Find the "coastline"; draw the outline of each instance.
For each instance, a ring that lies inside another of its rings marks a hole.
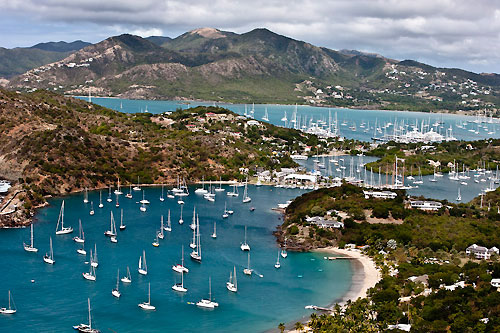
[[[344,295],[339,299],[333,301],[329,307],[331,307],[338,303],[342,306],[349,300],[354,301],[359,298],[363,298],[367,296],[367,291],[378,283],[381,279],[381,273],[377,268],[374,261],[370,258],[362,253],[358,250],[350,250],[340,249],[336,247],[328,247],[313,250],[313,251],[327,254],[340,255],[352,258],[355,260],[351,260],[353,270],[352,283],[350,288],[345,295]]]

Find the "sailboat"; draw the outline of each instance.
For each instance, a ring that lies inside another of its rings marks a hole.
[[[139,185],[140,181],[139,183],[139,175],[137,178],[137,182],[136,186],[133,187],[133,191],[141,191],[141,189]]]
[[[13,314],[17,312],[17,310],[14,304],[14,308],[12,308],[11,301],[12,295],[11,297],[11,292],[9,289],[8,294],[8,308],[4,307],[1,307],[0,310],[0,314]],[[13,299],[12,302],[13,303],[14,303]]]
[[[84,278],[91,281],[96,281],[96,275],[95,268],[90,261],[89,268],[89,272],[82,273],[83,278]],[[92,258],[92,249],[90,255]]]
[[[74,328],[74,329],[84,333],[100,333],[100,331],[98,329],[92,328],[91,309],[90,304],[90,300],[88,297],[88,312],[89,324],[80,324],[72,327]]]
[[[129,187],[129,191],[125,196],[126,198],[131,199],[133,198],[132,191],[132,184],[130,184]]]
[[[456,201],[461,201],[462,199],[460,191],[460,187],[458,188],[458,192],[457,196]]]
[[[208,192],[204,187],[204,176],[202,179],[202,186],[201,188],[197,188],[195,191],[196,194],[206,194]]]
[[[247,263],[247,269],[246,267],[243,271],[245,275],[252,275],[253,270],[250,267],[250,252],[248,252]]]
[[[85,188],[84,198],[83,202],[86,203],[90,202],[88,200],[88,190],[89,189]]]
[[[140,207],[140,211],[142,212],[146,212],[147,210],[147,209],[144,203],[142,203]]]
[[[74,232],[72,227],[64,227],[64,211],[65,201],[63,200],[61,207],[60,212],[57,223],[56,230],[56,235],[67,234]],[[59,226],[61,223],[61,227],[59,230]]]
[[[192,222],[189,227],[191,228],[189,229],[195,230],[196,228],[196,207],[194,207],[193,212],[193,217]]]
[[[123,209],[121,209],[121,217],[119,229],[122,231],[126,229],[126,225],[123,224]]]
[[[419,174],[418,179],[413,181],[413,184],[423,184],[423,180],[420,167],[419,168]]]
[[[280,251],[278,251],[277,261],[274,266],[277,270],[278,269],[281,267],[279,259],[280,257]]]
[[[47,255],[47,252],[43,258],[44,262],[45,262],[49,264],[55,264],[55,262],[53,252],[52,239],[50,236],[50,251]]]
[[[103,208],[104,206],[102,202],[102,191],[98,192],[100,193],[100,202],[98,206],[99,208]]]
[[[92,253],[91,251],[90,259],[90,263],[92,267],[97,268],[99,264],[98,262],[97,251],[96,245],[95,243],[94,253],[92,257]]]
[[[225,202],[225,207],[224,212],[222,216],[224,218],[228,218],[229,215],[227,209],[227,202]]]
[[[89,215],[93,216],[95,213],[93,206],[93,201],[91,201],[91,208],[89,214]]]
[[[143,254],[141,258],[140,256],[138,268],[138,272],[143,275],[147,275],[148,274],[146,260],[145,250],[143,250]]]
[[[183,211],[183,205],[181,205],[181,209],[180,216],[178,223],[181,225],[185,222],[184,221],[182,217]]]
[[[116,233],[116,228],[115,221],[113,216],[113,212],[111,210],[110,215],[110,230],[105,231],[104,234],[105,236],[109,237],[116,236],[117,232]]]
[[[218,192],[222,192],[226,190],[223,188],[222,187],[222,180],[220,176],[219,183],[219,187],[214,189],[216,190],[214,191]]]
[[[243,251],[250,251],[250,247],[248,243],[247,242],[247,226],[245,226],[245,235],[244,244],[243,242],[240,246],[240,249]]]
[[[127,267],[127,275],[121,278],[121,281],[124,283],[130,283],[132,282],[131,278],[131,274],[128,265]]]
[[[189,269],[184,266],[184,247],[182,246],[181,264],[176,264],[172,266],[172,270],[177,271],[175,272],[181,273],[183,272],[188,273],[189,271]]]
[[[116,289],[115,287],[112,291],[112,295],[117,298],[118,298],[122,295],[121,294],[119,290],[119,268],[117,274]]]
[[[150,204],[150,202],[146,199],[145,198],[145,192],[143,189],[142,193],[143,191],[143,199],[139,202],[142,204]]]
[[[161,223],[160,230],[157,234],[157,238],[162,239],[164,239],[164,230],[163,215],[161,215]]]
[[[190,248],[195,249],[197,245],[196,244],[196,229],[197,228],[193,229],[193,237],[190,244]]]
[[[120,180],[118,177],[117,188],[114,192],[116,195],[121,195],[124,193],[121,191],[120,184]]]
[[[159,231],[156,235],[156,237],[152,244],[154,247],[159,247],[159,238],[158,240],[159,236]]]
[[[237,186],[236,184],[233,184],[233,190],[230,192],[225,193],[228,195],[226,196],[229,196],[238,197],[239,195],[238,191]]]
[[[170,208],[168,211],[167,224],[164,228],[164,230],[170,232],[172,231],[171,225],[170,212]]]
[[[216,237],[217,239],[216,228],[216,222],[214,222],[214,230],[212,235],[210,236],[215,239]]]
[[[251,199],[248,195],[247,182],[245,182],[245,184],[243,198],[242,202],[245,203],[247,203],[251,201]]]
[[[112,196],[111,185],[109,188],[108,199],[107,197],[107,202],[112,202],[113,200],[112,201]]]
[[[73,240],[77,243],[83,243],[85,242],[84,233],[83,231],[81,219],[79,219],[79,235],[73,238]]]
[[[87,253],[85,249],[84,250],[84,245],[82,244],[81,248],[80,248],[75,251],[79,254],[87,256],[86,255]]]
[[[182,270],[181,272],[181,283],[177,283],[172,286],[172,288],[174,291],[183,292],[187,292],[187,289],[184,287],[183,282],[183,276],[184,272]]]
[[[38,249],[34,247],[34,238],[33,227],[33,223],[32,223],[30,228],[31,230],[30,244],[27,244],[23,242],[23,246],[25,251],[30,252],[38,252]]]
[[[265,113],[262,119],[262,120],[267,121],[269,121],[268,112],[266,107],[265,109]]]
[[[195,304],[199,307],[214,309],[216,306],[217,308],[219,304],[213,301],[212,302],[211,287],[211,279],[209,276],[209,298],[207,299],[202,299],[198,302]]]
[[[155,306],[151,305],[151,302],[150,283],[148,283],[148,302],[145,302],[138,304],[139,307],[145,310],[154,310],[156,309]]]
[[[115,203],[116,208],[119,208],[120,204],[119,206],[119,195],[116,195],[116,205]]]
[[[162,183],[162,186],[161,191],[162,189],[161,195],[159,200],[162,202],[165,200],[164,197],[164,186]]]
[[[233,266],[234,272],[230,272],[230,277],[228,282],[226,282],[226,286],[229,291],[233,292],[237,292],[237,286],[236,271],[235,266]]]
[[[196,247],[192,252],[190,255],[192,259],[198,262],[201,262],[202,259],[201,254],[201,246],[200,235],[199,222],[199,218],[197,218],[196,238]]]
[[[285,240],[284,245],[281,251],[281,256],[284,258],[286,258],[288,254],[287,255],[286,246],[286,241],[287,241],[285,237]]]

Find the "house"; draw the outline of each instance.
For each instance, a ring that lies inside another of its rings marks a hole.
[[[337,221],[333,220],[327,220],[321,217],[317,216],[313,217],[307,217],[306,220],[308,222],[322,228],[339,229],[343,228],[345,223]]]
[[[490,249],[487,248],[476,244],[473,244],[466,249],[466,254],[469,255],[474,255],[476,259],[490,259],[491,255],[494,254],[499,254],[499,249],[495,247],[493,247]]]
[[[493,287],[500,288],[500,278],[493,278],[490,282],[490,283]]]
[[[393,199],[397,197],[397,195],[395,192],[387,191],[363,191],[364,194],[366,199],[367,199],[370,197],[384,199]]]
[[[410,201],[410,204],[411,208],[416,209],[427,210],[431,210],[435,211],[440,209],[442,208],[442,204],[440,202],[432,201],[423,201],[417,200],[419,201]]]

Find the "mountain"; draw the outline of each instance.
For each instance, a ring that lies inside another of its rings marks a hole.
[[[358,51],[336,51],[280,35],[266,29],[257,29],[241,34],[210,28],[200,28],[185,33],[173,39],[156,36],[145,38],[129,35],[115,36],[80,50],[53,64],[32,70],[12,79],[9,84],[11,88],[25,90],[45,88],[57,89],[67,94],[87,94],[90,88],[97,95],[145,99],[198,99],[249,103],[253,102],[288,103],[298,103],[368,108],[405,109],[424,111],[444,109],[449,110],[488,110],[495,113],[500,102],[500,74],[478,74],[456,69],[437,68],[409,60],[400,61]]]
[[[50,63],[58,61],[65,58],[71,53],[92,44],[78,40],[70,43],[62,42],[56,42],[40,43],[31,47],[21,48],[20,47],[11,49],[4,48],[0,48],[0,78],[9,78]]]
[[[35,45],[30,48],[34,49],[38,49],[47,51],[60,52],[66,52],[77,51],[87,46],[92,45],[91,43],[86,42],[79,40],[68,43],[63,41],[40,43]]]

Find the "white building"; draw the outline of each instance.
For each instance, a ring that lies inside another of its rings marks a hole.
[[[500,278],[495,278],[491,280],[490,283],[493,287],[500,288]]]
[[[410,201],[410,204],[411,208],[415,209],[428,210],[438,210],[442,208],[442,204],[440,202],[430,201]]]
[[[363,191],[364,194],[366,199],[367,199],[370,197],[384,199],[393,199],[397,197],[397,195],[395,192],[387,191]]]
[[[466,249],[466,254],[469,255],[474,255],[476,259],[490,259],[491,255],[495,253],[495,254],[499,254],[499,249],[495,247],[493,247],[490,249],[487,248],[476,244],[473,244]]]

